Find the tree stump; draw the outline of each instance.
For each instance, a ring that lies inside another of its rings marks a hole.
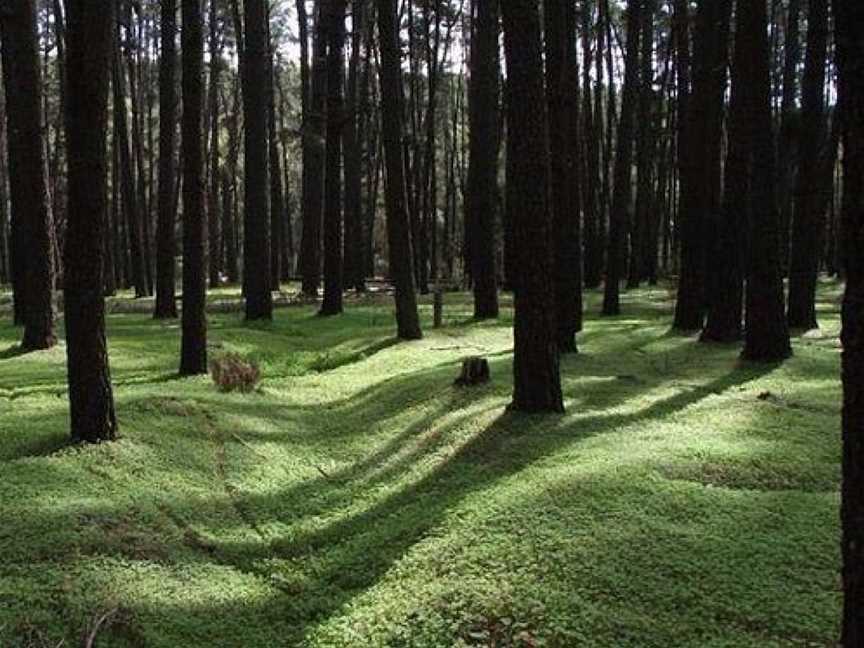
[[[461,387],[478,385],[489,382],[490,378],[490,372],[488,362],[484,357],[470,357],[463,360],[461,372],[459,376],[454,382],[454,384]]]
[[[434,328],[441,328],[443,321],[443,291],[440,286],[435,289],[433,296],[433,324]]]

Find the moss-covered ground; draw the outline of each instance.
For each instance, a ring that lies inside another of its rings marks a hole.
[[[383,294],[349,302],[345,316],[322,320],[311,305],[279,308],[272,324],[245,324],[237,312],[210,314],[210,354],[235,351],[259,361],[263,376],[259,391],[248,395],[218,393],[209,378],[177,379],[179,327],[118,306],[109,318],[109,340],[121,439],[98,447],[69,447],[64,348],[21,356],[15,350],[20,334],[0,312],[0,646],[128,646],[169,647],[212,646],[828,646],[835,641],[839,611],[839,286],[825,283],[820,291],[821,330],[794,338],[795,358],[777,367],[741,364],[737,346],[708,346],[669,332],[672,293],[665,288],[629,292],[620,318],[597,317],[599,295],[589,292],[580,354],[562,359],[566,415],[528,416],[504,413],[511,390],[512,313],[507,302],[500,322],[473,323],[469,295],[447,294],[444,329],[431,330],[429,302],[424,302],[425,340],[403,344],[393,340],[393,305]],[[468,390],[451,386],[463,356],[489,357],[492,384]]]

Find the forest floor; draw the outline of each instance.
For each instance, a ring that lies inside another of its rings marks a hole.
[[[19,331],[0,313],[0,646],[117,646],[418,646],[833,646],[839,619],[839,285],[823,283],[819,303],[822,329],[794,338],[795,357],[782,365],[743,365],[736,346],[708,346],[669,332],[673,293],[666,288],[626,293],[621,318],[597,317],[600,294],[589,292],[579,354],[562,359],[565,415],[529,416],[504,413],[511,393],[512,315],[508,302],[498,323],[472,322],[469,295],[447,294],[444,328],[432,331],[430,303],[423,301],[424,341],[395,343],[392,302],[382,295],[350,301],[342,318],[320,319],[310,305],[278,309],[273,324],[245,324],[237,312],[210,315],[211,355],[233,350],[258,360],[264,376],[259,391],[248,395],[218,393],[209,377],[178,380],[179,324],[155,322],[145,314],[116,313],[109,316],[109,340],[121,439],[95,447],[68,447],[65,348],[18,356]],[[488,356],[493,382],[478,388],[453,387],[462,357]]]

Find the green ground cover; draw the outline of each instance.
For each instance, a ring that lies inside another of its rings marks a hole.
[[[446,295],[445,326],[418,342],[395,343],[392,304],[384,295],[351,302],[343,318],[319,319],[310,305],[278,309],[273,324],[244,324],[239,313],[210,314],[211,354],[235,351],[259,361],[264,379],[257,393],[219,394],[207,377],[178,380],[179,327],[119,307],[109,318],[109,344],[122,439],[96,447],[68,447],[64,347],[23,356],[15,351],[20,332],[0,315],[0,646],[77,646],[97,627],[96,646],[744,646],[833,645],[839,616],[839,286],[825,283],[820,292],[821,331],[794,338],[795,358],[778,367],[741,364],[736,346],[707,346],[669,332],[672,293],[666,289],[632,291],[625,296],[621,318],[596,317],[600,295],[590,292],[580,354],[561,361],[567,413],[559,417],[505,414],[511,388],[512,318],[508,303],[499,323],[472,323],[469,295]],[[469,391],[451,386],[466,355],[486,355],[492,367],[493,383]],[[431,308],[423,303],[424,323],[430,324]]]

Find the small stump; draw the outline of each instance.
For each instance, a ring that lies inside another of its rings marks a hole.
[[[459,376],[454,382],[455,385],[460,387],[471,386],[487,383],[490,379],[490,372],[488,362],[484,357],[471,357],[463,360],[461,372]]]
[[[441,328],[443,319],[443,292],[440,287],[436,287],[433,296],[433,324],[434,328]]]

